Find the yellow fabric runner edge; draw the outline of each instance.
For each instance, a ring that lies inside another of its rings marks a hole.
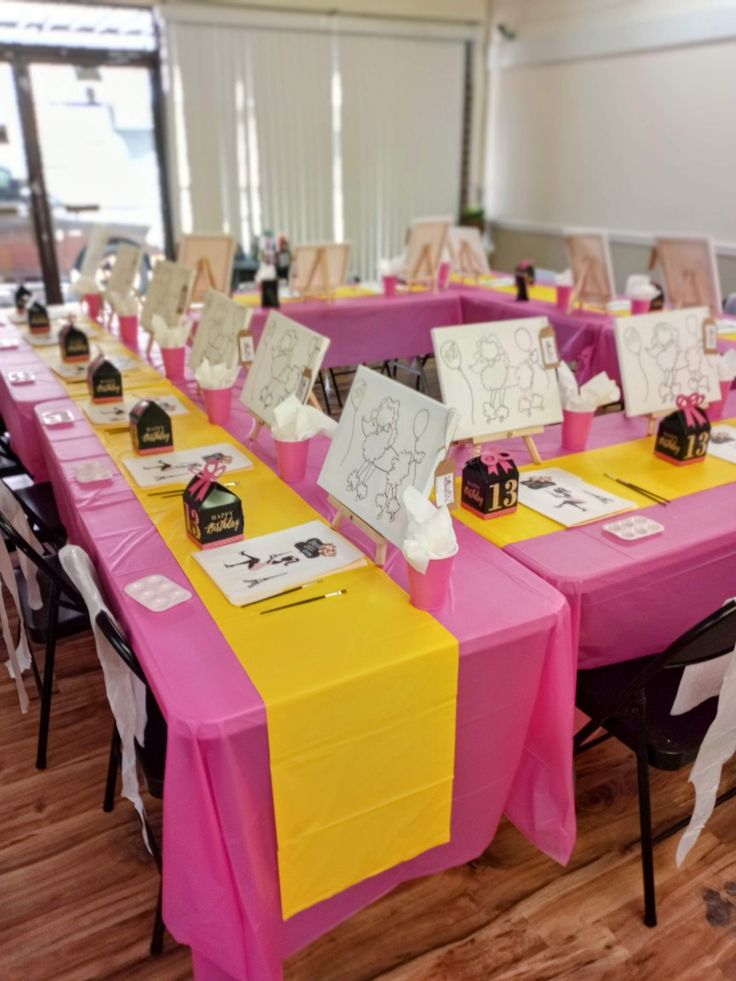
[[[432,617],[411,607],[404,591],[374,565],[325,578],[299,598],[348,587],[347,595],[273,614],[264,621],[259,611],[286,600],[240,609],[231,605],[191,556],[196,548],[185,535],[181,500],[153,496],[135,485],[120,459],[132,453],[129,435],[93,427],[184,571],[261,696],[266,707],[283,915],[284,919],[359,882],[449,840],[453,789],[459,647],[457,639]],[[177,450],[224,441],[236,443],[254,463],[253,469],[229,474],[243,503],[247,537],[254,537],[322,517],[226,431],[209,423],[204,413],[156,371],[156,393],[174,394],[188,407],[190,415],[172,417]],[[73,397],[86,397],[86,389],[76,383],[67,387]],[[108,353],[119,353],[113,338],[103,344]]]
[[[731,483],[736,482],[736,465],[707,455],[702,463],[679,467],[656,457],[653,452],[655,436],[585,451],[544,461],[539,465],[527,465],[520,468],[521,472],[532,472],[543,468],[558,467],[618,496],[633,500],[640,508],[654,505],[651,500],[605,477],[606,473],[638,485],[668,499],[673,499]],[[548,534],[565,530],[562,525],[520,504],[514,514],[484,521],[460,506],[453,512],[456,518],[486,539],[500,547]]]

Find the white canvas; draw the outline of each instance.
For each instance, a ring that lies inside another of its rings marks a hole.
[[[104,256],[110,236],[110,228],[105,225],[93,225],[85,249],[84,257],[80,269],[80,277],[95,279],[100,264]]]
[[[608,239],[606,233],[591,231],[570,231],[564,233],[565,243],[567,248],[577,299],[585,303],[604,306],[615,298],[615,285]]]
[[[208,550],[194,552],[194,557],[232,604],[243,606],[292,590],[288,595],[283,597],[283,603],[296,602],[310,594],[303,594],[295,587],[366,564],[365,556],[353,545],[323,522],[317,520],[305,524],[262,536]]]
[[[201,468],[213,460],[225,463],[227,472],[252,468],[252,463],[244,453],[231,443],[221,443],[212,445],[173,452],[153,453],[148,455],[123,457],[122,461],[138,486],[142,488],[161,486],[172,483],[187,483],[194,475],[194,468]]]
[[[552,467],[522,472],[520,476],[518,500],[521,504],[567,527],[584,524],[637,508],[636,503],[582,480],[581,478],[564,470]]]
[[[308,397],[330,343],[329,339],[273,310],[269,315],[255,353],[255,357],[246,378],[241,394],[241,400],[252,413],[270,426],[274,421],[273,409],[291,395],[295,395],[304,403]]]
[[[296,293],[321,292],[334,292],[337,288],[346,285],[351,247],[350,243],[318,243],[300,245],[295,247],[292,259],[290,281],[290,289]]]
[[[483,246],[480,230],[473,226],[455,226],[450,229],[448,242],[453,272],[462,275],[479,277],[492,275],[487,256]]]
[[[703,335],[703,323],[710,315],[705,307],[678,311],[668,310],[626,318],[615,318],[614,325],[619,364],[621,373],[626,415],[631,416],[653,413],[667,413],[675,410],[677,396],[683,394],[701,393],[710,401],[720,400],[720,388],[718,379],[717,356],[705,354]]]
[[[209,290],[205,295],[204,305],[193,343],[189,359],[190,369],[195,370],[205,358],[212,364],[222,364],[232,368],[239,360],[237,341],[238,333],[242,330],[246,330],[252,316],[252,312],[223,294],[214,290]]]
[[[709,237],[681,236],[667,236],[656,238],[657,258],[663,274],[666,297],[669,304],[675,307],[690,307],[707,306],[713,315],[718,316],[721,312],[721,294],[713,241]]]
[[[402,500],[403,490],[411,485],[426,497],[432,488],[435,470],[446,456],[457,426],[457,413],[451,408],[364,366],[360,366],[357,371],[318,481],[319,485],[392,543],[400,547],[406,534],[407,519]]]
[[[189,304],[194,273],[183,266],[167,260],[163,260],[156,265],[145,297],[141,314],[141,323],[147,331],[152,332],[152,319],[155,314],[161,316],[169,328],[178,326]]]
[[[133,289],[143,255],[142,247],[128,243],[120,243],[117,247],[115,262],[106,285],[106,293],[121,296],[127,296]]]
[[[90,421],[95,425],[127,424],[129,420],[129,414],[131,410],[141,399],[150,398],[142,391],[132,395],[127,395],[121,401],[106,403],[94,403],[90,401],[81,402],[81,408]],[[151,401],[155,401],[171,416],[188,414],[189,410],[176,396],[150,396]]]
[[[708,455],[732,463],[736,464],[736,427],[726,424],[717,424],[712,426],[710,434],[710,439],[708,447]]]
[[[538,317],[447,327],[433,328],[431,332],[443,402],[457,410],[459,417],[456,439],[464,439],[559,422],[563,418],[555,369],[545,367],[540,340],[540,331],[550,328],[545,317]]]

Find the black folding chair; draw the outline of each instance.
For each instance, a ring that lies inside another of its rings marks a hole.
[[[60,518],[51,482],[32,483],[23,487],[12,487],[6,480],[5,484],[19,502],[32,528],[40,540],[58,549],[66,543],[67,537],[66,530]]]
[[[0,420],[0,450],[0,478],[23,475],[27,475],[27,471],[12,448],[9,434],[5,429],[4,423]]]
[[[145,686],[147,715],[143,746],[135,743],[137,761],[144,776],[149,793],[157,799],[163,799],[163,792],[167,735],[167,726],[135,653],[114,622],[106,612],[102,611],[97,614],[96,623],[113,649],[128,667]],[[155,957],[163,952],[164,928],[162,913],[162,859],[160,847],[148,821],[144,818],[152,853],[161,878],[149,952]],[[121,740],[115,724],[113,730],[103,806],[103,811],[112,812],[114,805],[117,780],[121,762]]]
[[[703,739],[716,713],[718,700],[711,698],[682,715],[672,716],[671,711],[683,672],[687,666],[709,661],[733,650],[736,643],[736,601],[731,600],[678,638],[662,653],[577,673],[576,705],[591,719],[574,737],[574,750],[577,755],[613,736],[636,754],[644,895],[644,923],[650,927],[656,926],[656,911],[653,846],[685,827],[689,822],[689,816],[653,835],[652,830],[649,767],[664,770],[677,770],[694,762]],[[735,787],[718,797],[717,805],[736,795]],[[605,734],[593,738],[600,728]]]
[[[56,553],[46,554],[37,552],[11,525],[4,514],[0,511],[0,533],[32,562],[38,571],[38,582],[43,602],[40,609],[31,609],[26,581],[20,569],[16,569],[16,581],[22,613],[29,641],[45,648],[43,675],[40,675],[32,649],[31,654],[33,675],[41,700],[36,766],[39,770],[46,768],[56,647],[57,640],[73,636],[89,629],[89,621],[84,601],[61,567]]]

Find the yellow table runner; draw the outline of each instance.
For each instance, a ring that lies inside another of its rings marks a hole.
[[[629,442],[603,447],[544,461],[540,466],[530,465],[519,468],[524,472],[550,467],[560,468],[619,496],[634,500],[639,507],[653,506],[651,500],[605,477],[605,473],[637,484],[663,497],[674,499],[736,481],[736,466],[708,455],[703,463],[678,467],[654,456],[654,436]],[[454,513],[456,517],[486,539],[501,547],[517,542],[562,530],[564,526],[520,504],[514,514],[484,521],[459,506]]]
[[[339,299],[360,297],[377,295],[375,290],[359,285],[347,286],[338,288],[335,292],[335,298]],[[247,307],[260,307],[261,303],[260,289],[251,292],[234,294],[233,299],[238,303]],[[303,297],[280,297],[280,304],[304,301]]]
[[[96,430],[259,692],[266,706],[283,917],[288,917],[356,883],[449,840],[453,785],[458,641],[432,617],[411,607],[404,591],[374,565],[326,578],[299,596],[304,598],[347,587],[347,595],[261,617],[259,611],[289,601],[275,600],[242,610],[231,605],[191,556],[195,548],[185,534],[181,500],[161,498],[136,487],[119,460],[132,452],[129,435]],[[255,468],[228,475],[243,502],[247,537],[255,537],[320,517],[266,466],[250,455]],[[177,450],[234,439],[224,430],[208,423],[205,414],[159,376],[159,389],[166,387],[189,407],[190,415],[172,417]]]

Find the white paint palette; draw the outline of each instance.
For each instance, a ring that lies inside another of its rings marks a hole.
[[[8,373],[7,377],[9,382],[13,385],[26,385],[35,383],[37,377],[32,372],[24,371],[14,371]]]
[[[109,466],[102,461],[93,461],[81,464],[74,468],[73,472],[76,479],[80,484],[87,484],[105,482],[112,479],[113,473]]]
[[[643,515],[637,515],[603,525],[602,530],[613,537],[626,542],[633,542],[659,534],[664,531],[664,526],[660,523]]]
[[[63,409],[56,411],[49,411],[42,414],[41,419],[44,425],[49,428],[69,426],[73,424],[75,420],[73,413],[67,409]]]
[[[186,589],[163,575],[150,575],[125,585],[124,590],[127,595],[152,612],[163,612],[190,599],[192,594]]]

